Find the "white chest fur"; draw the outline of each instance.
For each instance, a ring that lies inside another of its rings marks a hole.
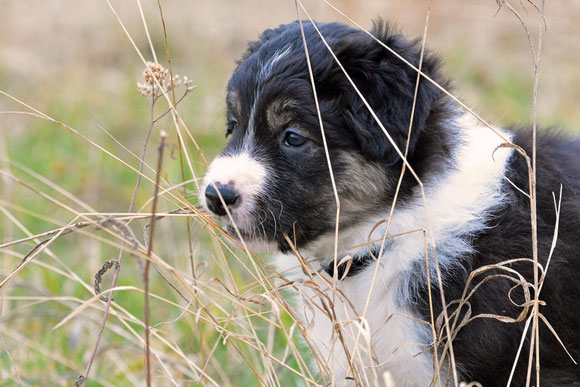
[[[421,343],[429,342],[429,331],[426,325],[418,322],[409,310],[399,304],[399,289],[404,279],[392,278],[387,280],[383,269],[379,268],[374,290],[370,290],[376,265],[372,264],[368,269],[354,277],[347,278],[337,284],[336,290],[320,278],[313,279],[317,286],[317,291],[312,290],[313,285],[309,285],[300,296],[300,311],[303,316],[305,324],[310,327],[309,337],[321,361],[325,363],[332,372],[335,383],[339,385],[351,385],[348,381],[350,377],[355,377],[366,385],[383,385],[385,371],[389,372],[396,386],[428,386],[433,376],[431,356],[429,352],[418,355],[427,347]]]
[[[315,347],[316,354],[328,367],[338,385],[347,385],[353,376],[369,385],[384,385],[384,372],[388,372],[395,386],[428,386],[433,378],[433,361],[431,351],[425,351],[433,339],[430,327],[413,316],[410,307],[409,274],[419,261],[425,275],[425,240],[422,231],[392,239],[386,247],[377,269],[377,263],[370,264],[363,272],[333,284],[315,273],[309,285],[300,287],[298,308],[309,328],[309,339]],[[462,138],[454,154],[454,168],[425,184],[426,202],[417,191],[415,200],[394,212],[388,235],[420,229],[431,232],[436,242],[439,265],[452,265],[472,251],[468,237],[485,228],[486,218],[490,211],[503,203],[505,199],[500,189],[507,162],[512,153],[511,149],[500,149],[491,157],[503,140],[489,129],[478,124],[466,116],[460,121]],[[383,214],[361,225],[338,232],[339,256],[365,254],[367,247],[352,251],[348,247],[367,242],[370,232],[380,220],[386,219]],[[300,254],[317,269],[329,262],[321,262],[321,257],[327,260],[334,255],[334,234],[323,237]],[[300,268],[297,258],[290,254],[277,256],[274,264],[293,279],[311,280]],[[374,231],[372,240],[382,236],[385,229],[383,224]],[[426,216],[425,204],[430,215],[428,224]],[[502,132],[507,139],[511,136]]]

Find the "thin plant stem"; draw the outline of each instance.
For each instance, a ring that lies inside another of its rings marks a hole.
[[[144,167],[144,161],[151,133],[155,123],[154,116],[154,108],[156,100],[155,94],[153,95],[150,104],[150,122],[145,139],[143,144],[137,179],[129,206],[128,213],[133,212],[136,199],[140,186],[142,174]],[[109,314],[114,292],[111,292],[107,299],[103,318],[94,348],[86,368],[84,376],[84,382],[88,379],[91,368],[100,344]],[[125,243],[122,240],[117,259],[118,264],[115,268],[111,284],[111,288],[115,288],[117,283],[121,267]],[[158,180],[156,180],[156,187],[158,187]]]
[[[151,387],[150,350],[150,316],[149,293],[149,269],[152,256],[153,239],[155,226],[155,215],[157,207],[157,198],[159,191],[159,182],[161,173],[163,158],[163,151],[167,135],[166,132],[162,131],[158,155],[157,174],[154,189],[154,197],[152,205],[150,228],[150,232],[147,251],[147,259],[145,265],[144,281],[145,295],[145,315],[144,319],[145,329],[146,355],[146,378],[147,386]]]

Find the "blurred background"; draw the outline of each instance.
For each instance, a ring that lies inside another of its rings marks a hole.
[[[62,122],[135,167],[139,164],[128,151],[139,154],[150,122],[148,102],[135,90],[145,67],[106,1],[58,0],[2,1],[0,15],[0,90]],[[86,236],[63,236],[0,291],[1,303],[0,338],[0,384],[71,385],[84,370],[95,341],[103,309],[95,307],[53,332],[52,327],[92,294],[73,275],[88,283],[105,260],[116,257],[116,248],[97,240],[94,230]],[[40,194],[44,193],[85,213],[82,208],[37,178],[36,173],[102,213],[126,212],[137,176],[133,171],[58,125],[18,112],[31,111],[4,95],[0,97],[0,243],[51,230],[72,220],[74,212]],[[436,0],[431,8],[427,45],[443,57],[445,69],[455,86],[454,93],[490,123],[501,125],[532,123],[533,65],[527,37],[519,21],[505,8],[499,11],[495,0]],[[182,0],[162,2],[173,72],[192,79],[197,88],[178,105],[179,113],[209,161],[225,143],[224,91],[228,78],[248,41],[256,39],[262,30],[298,19],[293,1]],[[571,134],[580,134],[580,0],[546,2],[546,20],[539,71],[538,121],[541,127],[554,127]],[[111,317],[94,367],[92,385],[129,385],[143,383],[142,349],[136,338],[127,339],[127,328]],[[331,2],[367,29],[378,16],[395,22],[407,35],[422,37],[428,2],[424,0],[391,1],[381,0],[356,1],[336,0]],[[228,276],[238,287],[251,287],[250,276],[228,255],[232,270],[224,272],[215,256],[215,245],[204,232],[204,224],[193,222],[195,266],[205,264],[201,278]],[[212,327],[187,318],[166,327],[170,340],[200,364],[197,354],[210,351],[219,336]],[[188,271],[187,224],[180,220],[161,227],[162,241],[157,242],[158,253],[180,270]],[[236,354],[215,347],[213,356],[230,367],[208,363],[209,372],[223,385],[252,385],[259,384]],[[111,0],[112,6],[146,60],[152,60],[137,1]],[[164,34],[157,1],[142,0],[143,11],[159,61],[167,67]],[[25,243],[0,250],[0,279],[5,278],[35,244]],[[178,142],[170,115],[156,123],[146,160],[153,166],[160,129],[168,131],[171,145]],[[303,2],[313,17],[320,21],[346,21],[323,1],[311,0]],[[513,5],[527,24],[536,43],[540,18],[532,3],[515,1]],[[142,295],[119,293],[114,300],[138,317],[142,315]],[[173,150],[164,163],[167,179],[175,185],[182,181],[179,158]],[[142,286],[134,261],[126,260],[119,284]],[[174,359],[173,369],[180,384],[194,383],[195,379]],[[188,142],[196,176],[202,175],[205,167],[198,151]],[[156,322],[178,318],[179,310],[159,306]],[[145,205],[152,194],[152,185],[144,182],[135,208]],[[168,298],[175,297],[170,288],[156,277],[152,290]],[[290,373],[283,385],[302,384]],[[195,203],[195,184],[188,184],[189,198]],[[159,102],[156,115],[168,109],[164,101]],[[176,208],[166,201],[161,208],[167,210]],[[164,385],[163,377],[155,382]]]

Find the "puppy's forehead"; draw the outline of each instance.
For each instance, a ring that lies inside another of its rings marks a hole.
[[[230,80],[229,88],[238,91],[238,96],[245,108],[251,106],[255,97],[254,93],[268,83],[283,81],[288,78],[301,78],[309,82],[309,73],[305,53],[301,26],[297,21],[280,28],[266,31],[258,41],[250,43],[248,50],[243,56]],[[326,71],[333,60],[326,47],[311,24],[307,23],[304,26],[304,37],[309,50],[314,73],[318,75]],[[326,43],[333,47],[344,38],[361,32],[348,26],[337,23],[322,23],[317,25],[320,32],[325,38]]]
[[[273,45],[269,44],[265,45],[255,52],[250,55],[241,62],[231,78],[228,87],[229,90],[227,98],[232,110],[237,113],[241,113],[241,110],[252,106],[260,95],[263,88],[270,83],[280,81],[276,75],[280,72],[287,68],[295,55],[295,47],[290,43],[280,45]]]
[[[277,65],[282,65],[283,60],[288,57],[293,48],[291,44],[288,44],[276,50],[268,55],[267,54],[260,64],[260,70],[258,74],[258,81],[262,82],[266,82],[272,75],[274,70]]]
[[[283,39],[282,43],[276,40],[265,43],[260,48],[249,55],[240,63],[230,80],[227,94],[229,114],[239,122],[241,128],[251,134],[262,131],[277,132],[290,124],[298,124],[303,121],[313,107],[312,102],[311,87],[303,47],[300,41]]]

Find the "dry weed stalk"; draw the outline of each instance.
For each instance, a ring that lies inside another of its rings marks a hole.
[[[144,305],[145,320],[146,360],[146,381],[148,387],[151,385],[150,345],[150,331],[149,333],[150,325],[149,287],[149,269],[153,245],[153,240],[155,225],[156,224],[155,219],[157,207],[159,188],[159,184],[163,160],[163,151],[167,136],[166,131],[161,131],[160,140],[160,144],[158,150],[158,159],[156,179],[154,190],[150,227],[150,231],[147,252],[147,258],[145,265],[144,281],[145,289],[145,300]],[[169,85],[174,85],[173,82]]]
[[[192,81],[185,77],[181,79],[178,75],[167,80],[168,71],[162,65],[152,62],[147,62],[143,74],[145,83],[137,83],[137,91],[143,96],[150,100],[150,123],[146,134],[140,159],[138,175],[129,207],[128,213],[132,213],[140,186],[148,144],[155,123],[168,112],[155,118],[155,105],[158,98],[169,90],[174,90],[182,84],[186,88],[180,101],[184,99],[193,89]],[[155,191],[153,202],[152,219],[150,234],[144,271],[145,295],[145,326],[146,348],[146,380],[149,387],[151,381],[150,370],[149,318],[149,266],[151,257],[152,239],[159,186],[163,147],[167,135],[162,134],[156,178],[154,185]],[[84,375],[80,376],[77,382],[81,385],[85,384],[98,349],[107,320],[113,297],[113,292],[111,296],[107,297],[105,311],[103,319],[92,354],[90,358]],[[124,241],[117,257],[111,287],[115,288],[121,268],[124,246]],[[95,278],[95,285],[98,279]]]

